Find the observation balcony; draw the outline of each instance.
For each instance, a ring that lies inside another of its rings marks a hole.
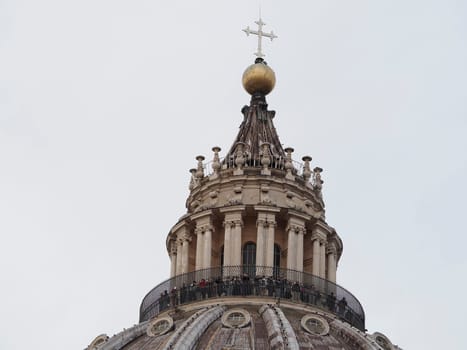
[[[144,297],[140,307],[140,322],[146,321],[171,308],[178,306],[205,300],[227,297],[232,298],[239,297],[239,303],[243,297],[255,298],[271,298],[271,302],[282,300],[313,306],[334,314],[344,321],[361,330],[365,331],[365,316],[363,308],[357,298],[344,288],[327,280],[308,273],[292,270],[272,267],[247,265],[227,266],[210,268],[179,275],[165,281],[155,287]]]

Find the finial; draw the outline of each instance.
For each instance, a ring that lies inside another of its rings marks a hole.
[[[212,167],[213,173],[210,177],[212,179],[216,178],[218,175],[221,165],[219,155],[220,150],[221,152],[221,148],[217,146],[216,146],[212,148],[212,150],[214,153],[214,155],[212,163]]]
[[[323,170],[323,169],[319,167],[315,167],[313,170],[313,180],[314,188],[319,192],[321,192],[322,186],[322,185],[324,182],[321,178],[321,173]]]
[[[205,157],[201,155],[200,155],[196,157],[196,159],[198,162],[197,167],[196,176],[198,179],[202,179],[204,176],[204,171],[203,162],[205,159]]]
[[[301,159],[304,161],[303,173],[302,174],[306,184],[308,185],[309,181],[311,177],[312,173],[310,166],[310,163],[312,159],[313,158],[309,156],[305,156]]]
[[[198,184],[198,182],[196,178],[196,170],[198,169],[193,168],[188,171],[191,173],[191,177],[190,181],[189,186],[190,191],[194,189]]]
[[[271,31],[270,33],[266,33],[262,31],[262,27],[267,24],[263,22],[260,14],[258,21],[254,21],[258,26],[258,30],[251,30],[249,26],[248,27],[242,30],[247,34],[248,37],[250,34],[257,35],[258,37],[258,43],[257,52],[253,54],[255,55],[259,58],[261,58],[265,56],[262,52],[262,38],[265,37],[270,38],[272,42],[272,40],[278,37]]]
[[[292,172],[294,168],[293,166],[292,159],[292,154],[294,151],[295,150],[291,147],[288,147],[283,150],[286,152],[285,167],[287,173],[286,174],[286,179],[292,180],[296,179],[295,178]]]
[[[272,40],[277,37],[272,31],[269,33],[263,32],[262,28],[265,24],[261,18],[261,12],[258,19],[260,20],[254,22],[258,25],[258,30],[252,30],[248,27],[242,30],[249,36],[251,34],[258,36],[258,46],[257,51],[255,54],[257,57],[254,64],[248,67],[243,74],[242,81],[243,86],[250,95],[261,96],[263,97],[271,92],[275,85],[276,80],[274,71],[271,69],[263,59],[264,55],[262,51],[262,38],[266,37]]]

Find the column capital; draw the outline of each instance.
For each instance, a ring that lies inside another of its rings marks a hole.
[[[322,232],[316,231],[312,231],[311,240],[311,241],[315,241],[316,240],[320,242],[321,243],[326,241],[326,235]]]
[[[277,225],[276,221],[271,221],[267,219],[259,218],[261,219],[257,219],[257,223],[256,221],[257,227],[261,226],[265,228],[272,227],[276,227]]]
[[[306,233],[306,227],[305,229],[304,225],[301,225],[293,223],[289,223],[287,226],[286,231],[291,231],[297,234],[301,234],[305,235]]]
[[[306,233],[306,226],[305,228],[306,221],[310,219],[311,218],[307,215],[293,211],[289,210],[288,215],[288,221],[286,229],[287,231],[291,231],[296,233],[305,235]]]
[[[214,231],[214,226],[210,223],[205,223],[200,225],[195,228],[194,232],[196,235],[203,234],[207,231],[215,232]]]
[[[178,237],[178,241],[182,244],[186,242],[191,242],[192,238],[190,234],[187,232],[185,232],[179,236]]]
[[[331,242],[327,244],[326,254],[328,255],[331,254],[335,256],[337,256],[337,249],[334,243]]]
[[[177,241],[175,240],[171,240],[169,244],[169,255],[172,256],[176,256],[177,254]]]
[[[224,220],[223,224],[225,228],[226,227],[235,227],[239,226],[243,227],[243,220],[241,219],[233,219],[229,220]]]
[[[220,212],[225,214],[223,225],[226,227],[230,227],[243,226],[243,222],[242,218],[244,214],[245,210],[245,206],[232,206],[234,207],[222,208],[221,207]]]

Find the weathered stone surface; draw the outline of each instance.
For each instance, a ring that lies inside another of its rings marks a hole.
[[[182,307],[176,311],[172,310],[170,314],[174,321],[175,327],[169,333],[159,336],[148,336],[146,332],[149,322],[142,323],[110,338],[99,350],[149,350],[174,349],[183,350],[188,349],[211,350],[227,349],[246,350],[250,349],[261,350],[277,349],[312,350],[385,350],[376,343],[375,336],[367,334],[338,319],[335,315],[302,304],[282,301],[280,306],[274,305],[261,304],[261,299],[255,300],[247,298],[236,300],[218,299],[219,303],[203,301]],[[221,321],[221,316],[225,311],[240,308],[247,311],[251,317],[251,322],[243,328],[226,328]],[[316,335],[308,333],[301,325],[301,318],[310,314],[317,315],[329,324],[329,333],[325,335]],[[391,350],[401,350],[390,343]]]

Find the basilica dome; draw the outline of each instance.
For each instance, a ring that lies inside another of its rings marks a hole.
[[[301,162],[293,160],[293,147],[283,147],[273,123],[275,112],[268,108],[266,96],[275,86],[275,72],[263,61],[260,44],[257,58],[254,64],[247,68],[243,76],[243,86],[251,95],[250,103],[241,109],[243,119],[233,143],[224,156],[220,155],[221,147],[212,147],[212,159],[207,161],[205,156],[197,156],[195,166],[190,170],[189,193],[186,203],[186,213],[179,218],[167,234],[165,242],[170,262],[170,278],[157,285],[145,295],[141,303],[138,324],[110,337],[102,333],[90,343],[86,350],[200,350],[241,349],[264,350],[271,349],[360,350],[399,350],[383,333],[368,334],[365,325],[365,313],[357,297],[337,283],[337,267],[343,252],[343,242],[336,230],[327,223],[323,195],[322,167],[311,165],[312,157],[304,155]],[[266,24],[259,19],[259,31],[244,30],[249,35],[276,37],[273,33],[263,33],[261,27]]]
[[[391,343],[387,337],[380,333],[370,335],[352,326],[335,315],[322,309],[298,304],[294,302],[274,300],[258,297],[241,300],[221,297],[215,300],[207,300],[176,308],[172,308],[152,319],[141,323],[110,338],[101,335],[95,340],[99,344],[88,349],[148,350],[189,349],[209,350],[232,349],[242,350],[253,349],[259,350],[278,349],[361,350],[395,350],[400,349]]]

